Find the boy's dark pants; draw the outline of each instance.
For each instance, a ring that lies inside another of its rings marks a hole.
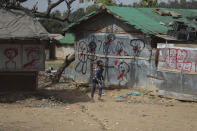
[[[98,94],[101,98],[102,92],[102,84],[100,84],[97,80],[93,79],[92,82],[93,87],[92,88],[91,92],[91,96],[93,99],[96,88],[96,83],[98,86],[99,91]]]

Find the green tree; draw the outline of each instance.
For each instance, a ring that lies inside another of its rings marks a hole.
[[[97,5],[101,4],[99,5],[104,6],[108,5],[109,6],[116,5],[116,4],[115,0],[96,0],[95,3]]]
[[[117,5],[116,2],[116,0],[86,0],[89,1],[94,1],[94,4],[87,7],[86,10],[86,14],[92,12],[92,11],[96,11],[100,9],[100,7],[105,6],[113,6]]]
[[[156,0],[141,0],[137,6],[138,7],[157,7],[158,3],[158,1]]]
[[[85,11],[84,8],[80,8],[75,11],[71,13],[70,18],[71,21],[75,21],[79,19],[80,18],[85,15]]]
[[[62,31],[62,29],[64,26],[63,22],[61,22],[56,20],[50,19],[42,18],[38,20],[40,21],[40,22],[45,28],[49,33],[61,33]],[[62,16],[61,12],[58,10],[57,9],[56,11],[52,12],[51,16],[52,15],[55,17],[61,18]]]
[[[86,14],[90,13],[90,12],[99,10],[100,7],[94,4],[95,5],[88,6],[86,9]]]

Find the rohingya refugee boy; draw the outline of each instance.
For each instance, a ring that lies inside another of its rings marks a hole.
[[[104,78],[103,80],[103,75],[102,74],[104,70],[103,67],[104,64],[103,61],[99,60],[97,61],[97,65],[95,69],[93,70],[94,74],[92,81],[92,85],[93,85],[91,93],[92,102],[94,102],[94,94],[96,89],[96,85],[98,85],[99,92],[98,93],[98,100],[103,100],[101,99],[102,93],[102,86],[103,82]]]

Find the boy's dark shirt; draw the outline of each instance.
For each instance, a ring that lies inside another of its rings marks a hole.
[[[104,70],[103,67],[99,66],[97,66],[96,69],[96,71],[95,71],[93,79],[96,79],[94,80],[100,81],[104,80],[103,77],[103,75],[102,74]]]

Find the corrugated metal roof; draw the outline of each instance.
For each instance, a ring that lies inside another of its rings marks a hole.
[[[121,20],[124,21],[133,26],[135,26],[135,28],[140,30],[146,34],[166,34],[169,29],[172,29],[172,27],[167,25],[170,23],[176,21],[181,21],[192,27],[197,28],[197,24],[193,21],[193,18],[197,18],[197,10],[185,9],[175,9],[163,8],[159,8],[160,10],[164,10],[173,11],[179,14],[181,14],[181,18],[176,18],[176,19],[171,16],[160,16],[159,14],[155,13],[152,10],[155,8],[139,8],[125,7],[111,6],[107,6],[105,7],[107,12],[117,17]],[[84,20],[90,18],[88,17],[96,14],[96,12],[92,12],[91,15],[89,14],[83,17],[79,20],[73,23],[67,27],[62,30],[65,31],[66,31],[77,24],[81,24],[79,23]]]
[[[0,39],[16,39],[25,40],[34,39],[47,40],[49,39],[49,35],[47,31],[45,29],[38,21],[38,20],[29,14],[23,11],[19,10],[10,10],[0,9]]]
[[[82,17],[78,20],[70,24],[65,28],[64,27],[63,32],[67,31],[69,29],[78,24],[80,24],[80,22],[87,19],[91,16],[95,15],[97,12],[95,11],[92,12]]]

